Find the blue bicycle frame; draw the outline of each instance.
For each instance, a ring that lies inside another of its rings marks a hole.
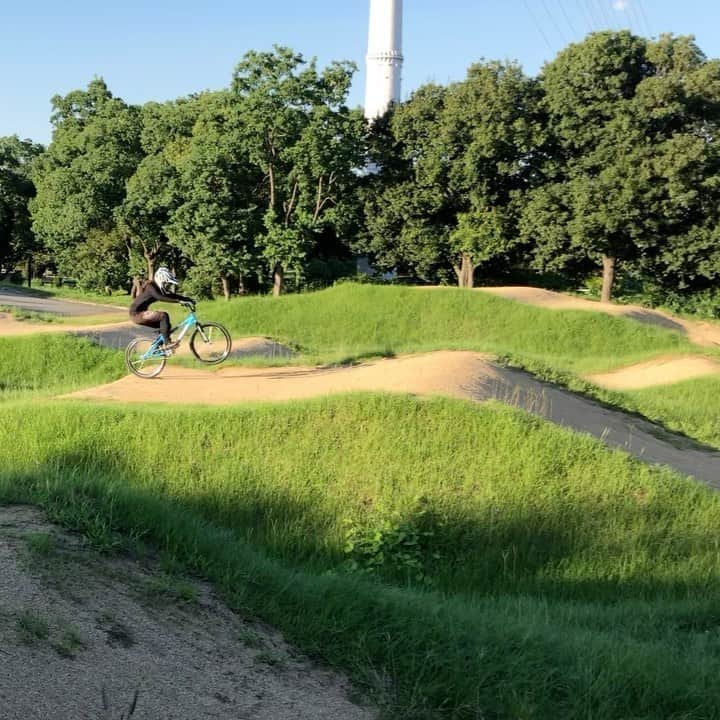
[[[181,323],[171,330],[171,333],[174,333],[180,329],[180,334],[176,339],[177,343],[181,342],[183,338],[191,328],[196,327],[197,321],[194,311],[190,311],[187,317]],[[142,355],[142,360],[146,360],[155,357],[165,356],[165,352],[161,347],[166,341],[162,333],[159,333],[157,337],[147,352]]]

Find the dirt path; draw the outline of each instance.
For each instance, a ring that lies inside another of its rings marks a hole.
[[[496,287],[478,288],[480,291],[525,303],[556,310],[583,310],[606,313],[611,315],[624,316],[637,321],[684,333],[690,341],[700,346],[713,347],[720,344],[720,324],[704,321],[686,320],[662,311],[654,310],[635,305],[623,305],[593,301],[543,289],[521,286]]]
[[[649,361],[618,369],[611,372],[594,374],[585,376],[588,380],[601,387],[617,390],[625,390],[640,389],[668,384],[701,377],[716,375],[720,375],[720,363],[706,356],[689,356],[658,358]]]
[[[105,323],[94,325],[88,325],[54,322],[33,322],[16,320],[13,316],[7,313],[0,313],[0,337],[29,335],[41,333],[89,333],[95,331],[108,331],[116,328],[121,325],[130,325],[130,323]]]
[[[701,450],[691,442],[664,432],[650,423],[539,381],[529,374],[493,365],[488,357],[479,353],[460,351],[442,351],[370,362],[356,366],[336,368],[275,368],[271,369],[227,368],[216,373],[169,366],[158,379],[146,380],[130,376],[106,385],[69,394],[67,398],[106,401],[222,404],[280,401],[356,391],[378,391],[410,393],[422,396],[441,395],[480,401],[494,399],[513,405],[580,432],[589,433],[611,447],[622,449],[649,463],[666,465],[720,488],[720,453]]]
[[[440,394],[455,397],[468,397],[475,377],[492,375],[500,370],[491,367],[488,357],[474,352],[441,351],[432,353],[386,359],[350,366],[323,368],[300,367],[260,368],[227,368],[214,372],[168,365],[159,378],[148,380],[129,375],[109,384],[72,393],[65,397],[99,400],[115,400],[125,402],[147,402],[225,404],[303,399],[328,394],[358,391],[377,391],[404,392],[422,395]]]
[[[39,511],[23,506],[0,507],[0,717],[4,720],[94,720],[125,717],[136,690],[140,691],[133,720],[240,720],[371,720],[377,713],[349,702],[350,684],[339,675],[311,664],[268,627],[244,620],[224,606],[209,585],[187,578],[169,577],[151,564],[117,557],[99,556],[83,545],[81,539],[47,522]],[[103,688],[111,711],[103,712]]]

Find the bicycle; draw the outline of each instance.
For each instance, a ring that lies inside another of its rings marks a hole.
[[[179,303],[189,310],[188,316],[170,332],[181,332],[170,347],[165,347],[165,338],[160,332],[154,340],[141,337],[133,339],[127,346],[125,352],[125,362],[129,371],[142,378],[153,378],[158,376],[164,368],[168,357],[172,356],[188,332],[193,329],[189,342],[190,349],[197,360],[205,364],[218,364],[226,359],[230,353],[232,344],[228,330],[218,323],[212,322],[201,323],[197,320],[194,303],[183,302]]]

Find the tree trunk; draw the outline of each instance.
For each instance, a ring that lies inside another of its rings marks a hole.
[[[274,268],[273,279],[273,296],[277,297],[281,294],[283,285],[284,273],[282,266],[278,263]]]
[[[615,275],[616,258],[604,255],[602,256],[603,266],[602,286],[601,297],[601,302],[610,302],[611,298]]]
[[[31,288],[32,274],[32,257],[28,256],[26,261],[27,281],[27,286]]]
[[[150,255],[146,253],[145,256],[148,271],[147,280],[153,280],[155,268],[155,255]]]
[[[463,253],[461,259],[461,266],[454,266],[455,271],[458,278],[458,286],[461,287],[472,288],[474,285],[474,272],[475,266],[473,265],[472,258],[468,253]]]
[[[269,208],[274,211],[275,208],[275,185],[274,168],[271,163],[268,170],[269,182]]]
[[[133,299],[139,295],[142,282],[140,278],[136,276],[133,276],[131,289],[130,294]]]
[[[225,274],[221,274],[221,278],[223,293],[225,300],[228,301],[230,300],[230,288],[229,277]]]
[[[244,277],[242,271],[238,272],[238,294],[240,295],[244,295],[245,293]]]

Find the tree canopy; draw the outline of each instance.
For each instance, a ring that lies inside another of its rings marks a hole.
[[[12,263],[41,251],[63,272],[74,274],[85,287],[105,288],[150,276],[159,261],[171,265],[198,293],[230,295],[251,288],[281,290],[303,287],[319,262],[337,267],[365,252],[376,270],[408,275],[415,280],[473,286],[477,274],[557,272],[571,282],[602,270],[604,300],[611,298],[617,270],[629,269],[666,287],[693,289],[713,285],[720,275],[720,159],[717,140],[720,117],[720,61],[706,58],[691,37],[664,35],[651,41],[624,30],[594,33],[562,50],[535,78],[528,77],[517,63],[485,60],[472,64],[463,80],[445,85],[427,83],[371,123],[346,104],[355,65],[334,61],[324,67],[285,46],[247,53],[236,66],[229,87],[139,107],[114,96],[101,78],[52,101],[53,138],[47,150],[16,137],[0,139],[0,261]]]

